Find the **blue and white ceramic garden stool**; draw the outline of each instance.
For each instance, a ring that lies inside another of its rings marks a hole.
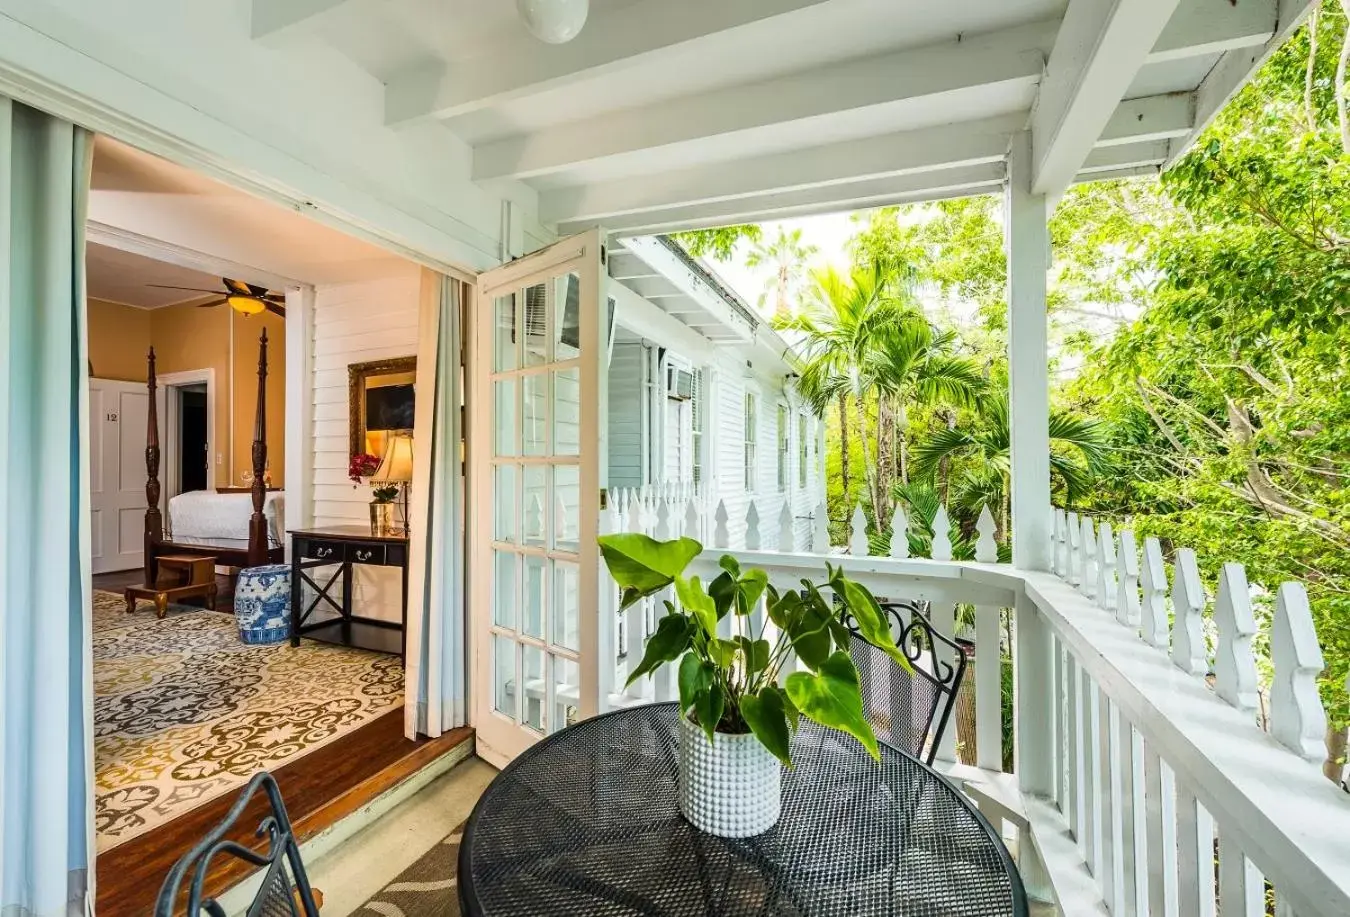
[[[284,563],[243,569],[240,573],[235,592],[235,612],[241,641],[247,644],[273,644],[289,639],[291,632],[290,602],[291,598],[291,568]]]

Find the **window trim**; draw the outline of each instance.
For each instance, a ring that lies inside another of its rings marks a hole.
[[[776,405],[777,410],[776,429],[778,438],[777,447],[777,488],[779,493],[787,493],[791,480],[791,437],[790,410],[785,402],[779,401]]]
[[[744,391],[743,402],[743,482],[745,493],[757,493],[758,482],[757,453],[758,394],[748,388]]]
[[[798,488],[803,490],[807,488],[809,480],[809,449],[810,445],[809,422],[808,414],[801,411],[798,415],[798,436],[799,440],[798,455]]]

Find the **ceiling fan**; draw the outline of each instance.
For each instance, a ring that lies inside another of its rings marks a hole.
[[[227,304],[236,311],[245,315],[253,315],[265,311],[269,311],[281,317],[285,316],[285,298],[283,294],[269,292],[267,288],[227,278],[221,277],[226,294],[220,299],[200,304],[199,307],[206,308]],[[219,293],[219,290],[214,290],[155,284],[147,284],[155,288],[206,293]]]

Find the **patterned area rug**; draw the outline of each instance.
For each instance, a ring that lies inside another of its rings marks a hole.
[[[355,912],[355,917],[459,917],[460,913],[457,883],[457,869],[460,844],[464,828],[462,824],[405,870]]]
[[[96,789],[95,810],[99,852],[107,850],[215,797],[241,787],[258,769],[273,769],[367,723],[403,702],[403,669],[398,657],[306,641],[295,649],[288,645],[251,646],[240,643],[232,615],[173,605],[167,618],[157,621],[152,604],[144,602],[129,616],[120,595],[95,591],[93,619]]]

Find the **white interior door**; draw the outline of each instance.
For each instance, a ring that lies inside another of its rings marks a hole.
[[[609,328],[602,322],[604,239],[598,230],[576,236],[480,276],[472,319],[469,410],[470,588],[473,706],[478,754],[500,767],[544,736],[597,712],[598,692],[598,529],[601,487],[605,486],[604,368]]]
[[[146,468],[145,458],[148,393],[144,383],[91,379],[89,384],[91,523],[94,574],[143,567]],[[161,441],[163,412],[162,393],[160,397]]]

